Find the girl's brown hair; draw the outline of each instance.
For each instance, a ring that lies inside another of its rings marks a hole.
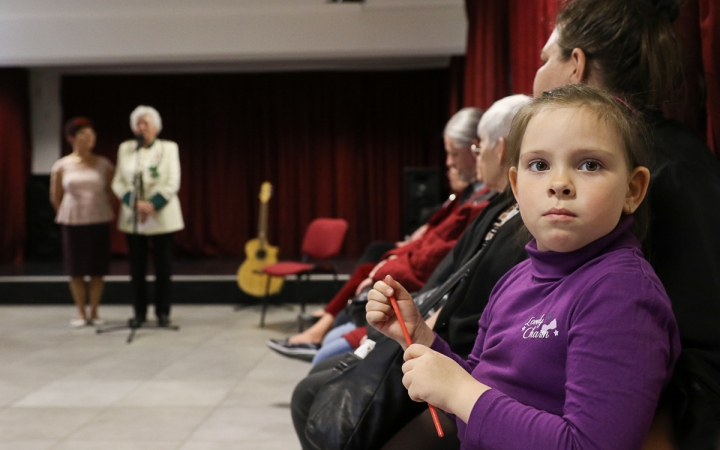
[[[672,24],[679,14],[680,0],[569,0],[557,17],[556,24],[561,58],[568,59],[575,48],[583,50],[590,68],[594,70],[604,88],[616,94],[622,94],[627,97],[627,101],[637,109],[660,109],[662,103],[668,100],[682,79],[681,45]]]
[[[599,88],[583,84],[563,86],[548,92],[524,105],[515,116],[507,140],[503,163],[508,167],[518,167],[522,141],[527,127],[532,118],[544,111],[549,110],[568,108],[584,109],[593,115],[617,135],[623,148],[627,166],[629,172],[640,166],[648,167],[645,127],[641,115],[629,107],[626,100],[608,93]],[[648,223],[648,211],[647,202],[642,202],[633,214],[634,220],[633,231],[639,239],[644,238]]]

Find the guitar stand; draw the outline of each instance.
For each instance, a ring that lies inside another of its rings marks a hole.
[[[149,325],[148,321],[143,323],[139,326],[132,326],[127,320],[125,323],[106,326],[107,327],[96,328],[96,334],[100,334],[110,332],[126,329],[131,330],[127,338],[126,343],[131,344],[135,336],[136,332],[139,328],[148,329],[160,330],[179,331],[180,327],[176,325],[169,325],[162,327],[156,324],[154,325]]]
[[[270,303],[270,298],[274,297],[269,294],[271,281],[273,277],[267,274],[262,270],[255,270],[252,272],[256,275],[264,275],[266,278],[265,295],[259,299],[261,299],[261,312],[260,327],[263,328],[265,324],[265,318],[267,310],[269,306],[278,307],[282,307],[282,308],[290,311],[294,311],[292,306],[280,303]],[[241,304],[237,304],[234,309],[236,311],[244,309],[245,305]],[[303,313],[304,311],[304,303],[303,305]],[[279,297],[279,294],[274,295]]]

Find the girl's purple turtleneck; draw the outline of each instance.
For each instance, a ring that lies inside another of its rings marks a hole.
[[[481,318],[478,338],[467,361],[452,353],[444,341],[437,336],[431,348],[454,359],[477,379],[492,388],[477,400],[467,424],[458,419],[458,430],[463,449],[640,449],[648,431],[661,391],[669,379],[680,349],[677,327],[668,297],[650,265],[643,257],[638,240],[628,230],[633,219],[624,217],[611,233],[576,251],[564,253],[538,251],[534,239],[526,247],[530,258],[512,269],[499,281]]]

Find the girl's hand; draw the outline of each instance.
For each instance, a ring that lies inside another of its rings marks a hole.
[[[368,294],[368,302],[366,308],[366,318],[369,324],[382,333],[400,343],[403,349],[407,347],[401,327],[390,302],[389,297],[394,295],[411,339],[413,343],[419,343],[426,346],[430,346],[434,340],[435,336],[431,329],[426,324],[408,292],[396,281],[389,274],[385,279],[375,283],[374,287]]]
[[[411,399],[415,401],[424,401],[455,415],[466,423],[478,398],[490,388],[476,380],[462,367],[450,358],[427,347],[413,343],[405,352],[404,357],[405,362],[402,367],[404,375],[403,382]]]

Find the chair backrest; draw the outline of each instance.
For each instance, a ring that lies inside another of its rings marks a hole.
[[[348,225],[347,221],[343,219],[323,218],[319,218],[312,221],[308,227],[303,240],[302,249],[302,253],[311,257],[317,260],[325,260],[336,256],[340,253]]]

